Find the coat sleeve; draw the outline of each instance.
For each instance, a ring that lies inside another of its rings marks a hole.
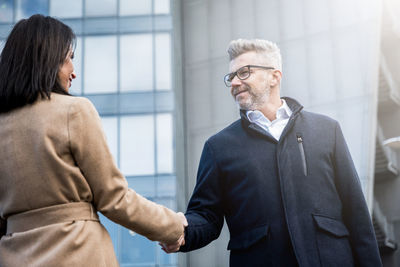
[[[107,145],[105,136],[103,132],[100,118],[96,110],[91,102],[84,98],[76,98],[76,101],[70,107],[68,114],[68,126],[70,145],[73,157],[92,190],[93,198],[93,203],[96,209],[108,218],[113,221],[140,234],[145,236],[151,240],[155,240],[167,243],[175,242],[183,233],[183,226],[177,214],[167,208],[150,201],[141,196],[128,187],[127,181],[117,167]]]
[[[188,226],[185,230],[185,245],[181,247],[180,251],[185,252],[197,249],[205,246],[215,239],[217,239],[220,234],[223,224],[223,217],[224,219],[221,197],[222,199],[222,194],[220,182],[221,177],[220,176],[218,167],[211,148],[210,144],[206,141],[201,157],[197,177],[197,182],[191,198],[188,205],[187,211],[185,215],[188,221]]]
[[[335,177],[339,194],[343,204],[343,219],[350,233],[350,241],[353,250],[356,266],[382,266],[376,239],[370,216],[358,176],[356,171],[341,130],[337,122],[335,130],[335,134],[336,138],[334,156]]]

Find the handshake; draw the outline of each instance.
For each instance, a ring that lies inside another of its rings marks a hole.
[[[180,248],[182,246],[185,244],[185,240],[184,233],[182,233],[182,234],[179,238],[175,243],[168,244],[164,243],[159,243],[159,244],[166,253],[170,253],[177,252]],[[182,212],[178,212],[177,214],[181,219],[181,221],[184,227],[187,227],[188,225],[186,218]]]

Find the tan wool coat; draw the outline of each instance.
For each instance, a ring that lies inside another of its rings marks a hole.
[[[85,98],[53,94],[50,100],[39,100],[33,104],[0,115],[0,233],[0,266],[86,266],[119,266],[109,234],[99,221],[96,211],[100,212],[111,220],[153,240],[165,242],[175,242],[183,232],[183,227],[178,216],[169,209],[149,201],[128,188],[127,181],[118,169],[108,148],[99,116],[91,102]]]

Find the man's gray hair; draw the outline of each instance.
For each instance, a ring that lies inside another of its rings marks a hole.
[[[244,53],[249,52],[255,52],[265,57],[266,63],[278,70],[282,71],[282,61],[279,47],[274,43],[270,41],[266,40],[258,39],[238,39],[230,42],[228,49],[228,53],[231,61],[232,60]]]

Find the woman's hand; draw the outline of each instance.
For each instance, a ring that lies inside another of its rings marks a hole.
[[[180,236],[180,237],[175,243],[169,244],[163,243],[159,243],[159,244],[166,253],[170,253],[177,252],[180,248],[182,246],[185,244],[184,233]],[[187,227],[188,225],[186,218],[182,212],[177,212],[178,216],[179,216],[184,227]]]

